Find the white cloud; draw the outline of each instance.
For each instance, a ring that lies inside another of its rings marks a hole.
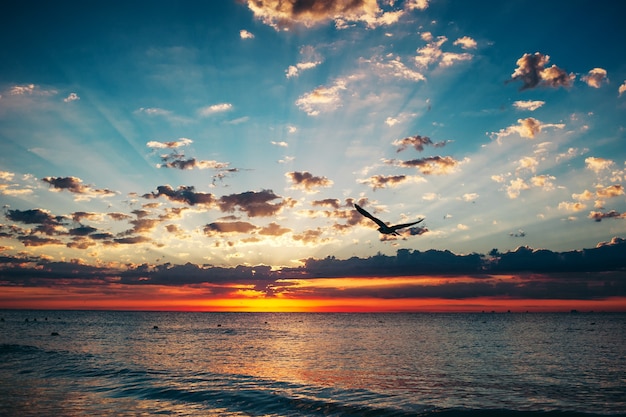
[[[624,92],[625,94],[626,90],[626,81],[624,81],[624,83],[619,86],[618,91],[618,96],[621,97]]]
[[[601,68],[595,68],[590,70],[587,75],[583,76],[582,79],[585,83],[591,87],[596,88],[600,88],[603,83],[608,83],[609,81],[607,75],[607,71]]]
[[[278,142],[276,141],[271,141],[271,144],[276,146],[283,147],[288,147],[288,143],[283,141]]]
[[[475,49],[477,46],[477,42],[473,39],[472,38],[467,36],[464,36],[454,41],[453,45],[460,45],[464,49]]]
[[[80,98],[76,93],[72,92],[66,98],[65,97],[63,101],[67,103],[68,102],[79,100],[80,100]]]
[[[203,107],[198,110],[199,115],[203,117],[210,116],[214,114],[228,111],[233,108],[232,104],[228,103],[220,103],[212,105]]]
[[[240,38],[243,39],[253,39],[256,37],[252,33],[244,29],[240,30]]]
[[[322,112],[335,110],[337,108],[341,105],[341,99],[340,95],[341,91],[346,90],[346,81],[342,79],[336,80],[333,85],[329,87],[322,86],[317,88],[310,92],[303,95],[297,99],[295,103],[301,110],[306,112],[309,116],[317,116]]]
[[[585,159],[586,168],[593,171],[597,174],[601,171],[609,168],[615,163],[611,160],[605,159],[603,158],[589,157]]]
[[[534,118],[530,117],[525,119],[518,119],[518,125],[513,125],[501,130],[498,132],[492,132],[491,135],[492,139],[496,138],[499,144],[502,138],[513,134],[517,134],[521,137],[530,139],[534,139],[536,135],[546,128],[552,128],[563,129],[566,124],[545,124]]]
[[[528,100],[526,101],[515,101],[513,104],[514,107],[519,110],[524,110],[533,111],[541,107],[546,103],[543,101],[535,100],[537,101]]]

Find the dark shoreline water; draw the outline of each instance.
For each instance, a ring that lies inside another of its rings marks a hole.
[[[626,313],[433,313],[209,313],[23,310],[0,310],[0,399],[0,415],[169,415],[192,416],[461,416],[494,415],[543,416],[626,415]]]

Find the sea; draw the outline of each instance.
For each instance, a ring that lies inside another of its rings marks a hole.
[[[578,313],[375,314],[355,313],[230,313],[0,310],[0,416],[437,416],[626,416],[626,313]]]

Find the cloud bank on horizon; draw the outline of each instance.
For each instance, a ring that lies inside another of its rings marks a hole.
[[[17,7],[13,20],[3,27],[0,72],[0,200],[4,206],[0,226],[0,286],[59,286],[55,279],[135,285],[209,285],[227,290],[244,284],[264,295],[304,288],[295,279],[362,275],[369,268],[379,276],[439,274],[481,275],[520,274],[519,264],[540,275],[575,272],[581,289],[567,294],[565,281],[519,275],[520,282],[474,281],[447,287],[413,289],[438,297],[507,295],[538,297],[554,283],[555,298],[624,296],[623,263],[626,210],[624,183],[626,176],[626,66],[611,40],[625,32],[617,17],[622,5],[580,2],[587,15],[549,5],[525,24],[518,17],[527,9],[521,0],[502,6],[481,7],[424,0],[388,1],[237,1],[206,4],[160,1],[147,10],[131,4],[93,5],[88,12],[74,3]],[[403,230],[401,236],[379,236],[372,224],[353,209],[354,202],[399,223],[425,216],[424,227]],[[608,271],[602,292],[592,272]],[[35,42],[30,33],[47,35]]]

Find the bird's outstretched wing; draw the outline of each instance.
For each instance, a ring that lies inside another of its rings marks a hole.
[[[390,229],[396,230],[400,229],[417,224],[423,221],[424,220],[423,218],[419,220],[411,223],[401,224],[390,226]]]
[[[388,227],[384,222],[379,219],[375,217],[358,205],[354,203],[356,210],[364,216],[372,220],[373,221],[381,227],[386,228]]]

